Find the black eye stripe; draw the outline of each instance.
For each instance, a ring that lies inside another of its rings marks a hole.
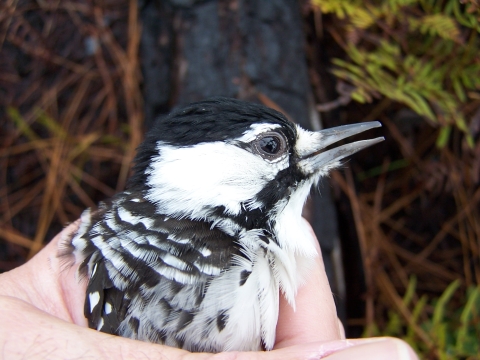
[[[264,158],[268,160],[273,160],[282,156],[286,152],[287,148],[287,142],[283,134],[276,132],[266,132],[259,135],[253,142],[253,150]]]

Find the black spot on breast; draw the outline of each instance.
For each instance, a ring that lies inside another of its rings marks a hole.
[[[267,244],[269,244],[270,241],[268,237],[263,235],[259,235],[259,237],[258,235],[259,239]]]
[[[128,323],[132,330],[135,334],[138,334],[139,322],[140,321],[136,318],[135,317],[131,317],[128,322]]]
[[[242,286],[244,285],[251,273],[251,271],[243,270],[240,275],[240,280],[239,285]]]
[[[228,320],[228,316],[226,313],[226,311],[222,311],[217,315],[216,324],[217,322],[217,327],[220,333],[223,329],[224,329]]]
[[[195,291],[195,304],[197,307],[201,304],[205,297],[207,290],[210,285],[211,281],[212,281],[213,277],[209,277],[202,286],[197,286],[196,290]]]
[[[211,329],[211,325],[215,322],[215,317],[210,317],[205,320],[205,325],[202,330],[201,333],[201,337],[202,339],[206,339],[209,337]]]
[[[169,317],[172,311],[172,308],[168,301],[164,299],[162,299],[158,302],[158,306],[162,308],[165,312],[164,325],[166,324]]]
[[[192,312],[186,311],[182,311],[179,316],[178,321],[177,327],[177,331],[179,331],[189,324],[190,324],[194,317],[194,315]]]
[[[170,285],[170,290],[171,290],[173,295],[175,295],[179,293],[184,287],[184,284],[182,284],[176,281],[172,281]]]
[[[175,340],[177,344],[177,347],[181,349],[183,348],[185,341],[185,339],[184,338],[176,337]]]
[[[160,331],[152,326],[150,326],[149,336],[148,337],[150,342],[159,344],[163,344],[167,341],[168,335],[165,329],[160,330]]]

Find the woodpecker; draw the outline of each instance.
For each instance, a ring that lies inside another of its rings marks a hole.
[[[137,150],[133,174],[126,190],[101,203],[98,210],[84,210],[78,230],[72,237],[68,252],[79,266],[78,274],[87,281],[84,311],[89,327],[110,334],[202,352],[269,350],[274,346],[280,294],[295,308],[295,294],[317,255],[313,238],[302,223],[301,212],[311,187],[349,155],[381,141],[383,137],[355,142],[327,149],[329,145],[350,136],[382,125],[377,121],[310,132],[287,120],[281,113],[257,104],[231,99],[218,98],[192,104],[174,111],[156,123]]]

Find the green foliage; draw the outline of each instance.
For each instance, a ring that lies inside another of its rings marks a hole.
[[[30,140],[33,141],[38,139],[38,135],[34,132],[23,118],[18,110],[18,109],[11,107],[7,107],[7,112],[10,118],[15,124],[17,129],[23,134]]]
[[[30,125],[22,116],[16,108],[12,107],[7,107],[7,114],[21,134],[26,137],[29,146],[25,147],[25,151],[36,150],[42,153],[51,153],[56,145],[60,144],[69,148],[66,158],[69,163],[75,161],[75,165],[81,166],[90,155],[88,154],[92,146],[115,149],[122,153],[126,151],[125,140],[120,136],[108,134],[101,135],[99,132],[93,132],[81,134],[74,134],[73,130],[66,131],[61,122],[51,117],[41,109],[36,109],[34,119]],[[126,133],[129,131],[128,127],[123,127],[122,131]]]
[[[343,46],[347,56],[343,59],[334,59],[334,75],[339,79],[353,84],[356,88],[351,95],[354,100],[361,103],[370,102],[374,98],[385,97],[407,106],[441,129],[436,145],[443,146],[448,142],[452,126],[456,127],[466,135],[467,142],[472,146],[473,140],[468,129],[470,104],[480,99],[480,9],[473,6],[462,5],[459,0],[384,0],[312,0],[313,4],[319,7],[322,12],[332,14],[339,19],[330,29],[339,43]]]
[[[11,107],[7,107],[7,113],[9,117],[14,123],[19,132],[25,136],[28,140],[32,142],[36,140],[40,142],[44,141],[38,133],[38,129],[36,129],[34,124],[39,124],[43,130],[47,130],[48,136],[52,139],[62,140],[70,145],[79,145],[81,149],[87,148],[93,143],[113,145],[125,148],[124,143],[124,139],[118,136],[107,134],[101,135],[97,132],[73,136],[73,134],[66,131],[58,120],[51,117],[41,109],[36,109],[33,123],[29,124],[22,116],[17,108]],[[130,130],[128,125],[120,124],[120,130],[124,133],[128,133]]]
[[[465,293],[458,296],[460,282],[457,280],[450,284],[440,297],[430,301],[425,295],[416,301],[414,301],[416,285],[416,278],[412,277],[402,302],[410,311],[411,317],[409,321],[402,316],[398,312],[390,311],[388,315],[388,323],[381,328],[377,325],[372,328],[375,335],[400,337],[411,345],[422,358],[430,358],[434,356],[444,360],[465,359],[480,359],[480,286],[468,288]],[[429,349],[425,343],[418,336],[416,328],[423,330],[433,343],[435,349]]]

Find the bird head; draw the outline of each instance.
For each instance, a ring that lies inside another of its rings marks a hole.
[[[373,122],[344,126],[313,132],[305,130],[288,120],[280,113],[264,106],[232,99],[218,98],[192,104],[177,110],[157,122],[138,149],[134,173],[129,187],[145,191],[148,200],[154,203],[158,212],[167,216],[212,221],[219,219],[227,219],[245,229],[272,227],[280,214],[287,215],[291,213],[298,217],[312,185],[331,170],[339,166],[344,158],[373,144],[380,142],[383,138],[359,141],[327,149],[331,145],[345,138],[382,125],[378,122]]]

